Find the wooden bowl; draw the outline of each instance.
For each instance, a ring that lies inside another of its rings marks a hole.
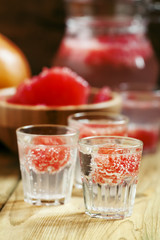
[[[6,102],[7,97],[12,96],[15,92],[16,88],[7,88],[0,90],[0,141],[4,144],[11,150],[17,152],[17,148],[16,129],[21,126],[37,124],[58,124],[67,125],[67,117],[71,114],[78,112],[95,111],[102,111],[113,112],[117,113],[120,112],[122,104],[121,96],[117,93],[113,91],[113,96],[112,100],[100,103],[94,104],[89,103],[84,105],[73,106],[57,107],[35,106],[22,105],[12,104]],[[99,90],[93,88],[91,92],[90,103],[95,93]]]

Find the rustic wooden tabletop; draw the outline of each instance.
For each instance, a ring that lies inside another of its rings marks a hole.
[[[158,151],[154,154],[145,155],[142,160],[138,185],[134,209],[131,217],[121,220],[111,221],[91,218],[84,213],[84,206],[82,192],[83,191],[74,189],[70,203],[65,205],[48,207],[41,207],[29,205],[23,201],[23,196],[22,183],[20,178],[18,157],[14,155],[6,150],[0,149],[0,240],[37,240],[47,240],[51,239],[66,240],[86,240],[90,239],[115,240],[160,240],[160,156],[160,145]]]

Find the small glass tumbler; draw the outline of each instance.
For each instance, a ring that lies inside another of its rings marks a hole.
[[[123,100],[122,114],[126,115],[130,120],[128,127],[128,136],[131,137],[136,138],[142,141],[144,145],[143,150],[144,148],[144,153],[152,153],[156,152],[158,145],[159,140],[160,122],[160,91],[156,90],[157,91],[145,91],[139,90],[141,91],[131,90],[127,90],[125,91],[121,91],[121,95]]]
[[[92,136],[106,136],[110,135],[123,136],[127,136],[128,132],[128,117],[125,116],[120,114],[103,112],[83,112],[81,113],[77,113],[69,116],[68,118],[68,122],[69,126],[79,130],[79,138],[82,138]],[[82,188],[80,165],[79,159],[77,159],[75,171],[75,187],[78,188]]]
[[[24,194],[24,200],[29,203],[35,205],[56,205],[63,204],[67,203],[70,199],[73,185],[74,171],[77,154],[78,132],[74,129],[70,128],[66,126],[56,125],[32,125],[30,126],[25,126],[17,129],[16,133],[17,135],[18,146],[20,165]]]
[[[105,136],[97,136],[93,137],[89,137],[81,139],[79,141],[80,160],[81,166],[83,188],[85,208],[85,212],[92,217],[102,218],[107,219],[122,219],[131,216],[134,204],[136,192],[136,188],[140,163],[141,160],[143,143],[139,140],[132,138],[127,137]]]

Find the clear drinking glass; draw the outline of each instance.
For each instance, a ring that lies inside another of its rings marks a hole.
[[[128,90],[120,92],[122,96],[123,102],[122,113],[129,117],[130,121],[128,127],[128,135],[129,137],[133,137],[143,141],[144,147],[144,153],[152,153],[156,151],[158,146],[159,139],[160,123],[160,91],[145,91]]]
[[[85,208],[85,212],[92,217],[102,218],[109,219],[122,219],[131,216],[134,204],[136,192],[136,188],[138,177],[139,168],[141,159],[142,151],[142,141],[135,139],[126,137],[104,136],[97,136],[93,137],[89,137],[85,138],[79,140],[80,161],[81,165],[84,198]]]
[[[22,178],[24,194],[24,200],[30,204],[39,205],[55,205],[67,203],[70,199],[72,190],[74,173],[75,164],[77,156],[77,150],[78,132],[74,129],[70,128],[66,126],[56,125],[33,125],[29,126],[25,126],[17,129],[16,133],[17,133],[18,146],[19,154],[20,166]]]
[[[112,135],[121,136],[127,136],[128,130],[128,121],[129,121],[127,117],[123,115],[113,113],[101,112],[83,112],[81,113],[77,113],[69,116],[68,118],[68,122],[69,126],[79,130],[79,136],[80,138],[92,136]],[[78,188],[82,188],[80,165],[79,159],[77,159],[75,171],[75,186]]]

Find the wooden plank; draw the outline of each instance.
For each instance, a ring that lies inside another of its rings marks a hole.
[[[132,240],[159,240],[160,234],[160,176],[160,150],[156,155],[152,154],[144,156],[141,165],[140,174],[134,210],[132,216],[123,220],[111,221],[91,218],[84,214],[84,206],[83,202],[82,191],[74,189],[72,198],[70,203],[62,206],[50,207],[39,207],[30,205],[24,202],[23,199],[22,183],[19,184],[16,190],[0,213],[0,239],[11,240],[17,240],[17,235],[19,240],[23,239],[28,240],[36,239],[41,240],[43,239],[74,240],[102,239],[107,240],[127,239]]]
[[[19,170],[19,164],[17,155],[16,155],[12,153],[8,150],[1,146],[0,147],[0,210],[5,203],[16,186],[20,177]]]

